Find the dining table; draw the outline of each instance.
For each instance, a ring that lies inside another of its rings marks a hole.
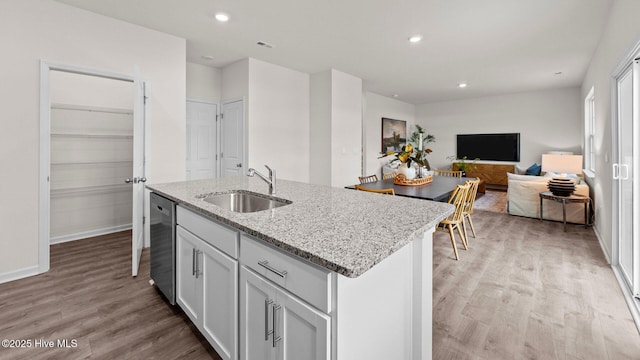
[[[375,190],[393,188],[396,196],[402,196],[421,199],[437,201],[447,201],[450,195],[457,185],[462,185],[468,180],[472,180],[472,178],[462,177],[463,178],[454,177],[440,176],[434,175],[431,182],[420,185],[402,185],[394,183],[393,178],[385,179],[363,184],[358,184],[362,187]],[[355,184],[345,187],[349,189],[355,189]]]

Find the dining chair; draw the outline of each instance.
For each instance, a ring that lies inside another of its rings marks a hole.
[[[456,260],[459,259],[457,248],[455,241],[454,230],[457,229],[459,235],[465,250],[469,248],[468,247],[465,236],[461,227],[464,219],[463,214],[466,202],[468,192],[471,186],[469,183],[464,185],[457,185],[450,197],[448,203],[449,203],[455,206],[454,212],[447,218],[441,221],[436,227],[436,231],[445,232],[449,233]]]
[[[394,195],[395,197],[395,192],[393,188],[381,189],[370,189],[359,185],[355,185],[355,189],[357,190],[383,194]]]
[[[395,172],[390,172],[388,173],[383,173],[382,175],[383,179],[390,179],[395,178],[395,176],[399,173]]]
[[[358,177],[360,182],[360,184],[364,184],[368,183],[377,182],[378,180],[378,178],[376,174],[372,174],[374,175],[362,176],[360,176]]]
[[[456,177],[461,178],[462,176],[462,171],[446,170],[436,170],[438,169],[434,170],[434,175],[439,176]]]
[[[465,203],[463,213],[463,225],[464,235],[466,239],[468,239],[466,225],[464,219],[466,219],[471,227],[472,235],[475,239],[476,234],[471,218],[473,211],[475,201],[477,194],[478,187],[480,183],[480,178],[474,178],[476,179],[466,181],[465,184],[469,184],[470,186]]]

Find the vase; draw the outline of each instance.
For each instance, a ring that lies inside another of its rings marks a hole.
[[[403,163],[398,166],[398,172],[399,174],[403,174],[407,179],[415,179],[416,175],[416,173],[415,168],[411,167],[408,167],[406,163]]]

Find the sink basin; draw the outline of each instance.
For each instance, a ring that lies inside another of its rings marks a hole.
[[[235,190],[225,193],[211,195],[203,198],[203,200],[229,211],[243,213],[249,213],[267,210],[287,205],[292,203],[291,201],[248,191],[240,190]]]

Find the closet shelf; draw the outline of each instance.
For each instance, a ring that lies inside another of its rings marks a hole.
[[[95,133],[91,134],[83,133],[61,133],[51,133],[51,137],[68,138],[84,138],[88,139],[90,138],[113,139],[133,139],[133,134],[101,134]]]
[[[50,192],[52,197],[59,197],[79,195],[90,194],[94,195],[96,194],[111,193],[129,191],[133,190],[131,184],[126,184],[115,184],[95,186],[77,187],[63,188],[55,189],[51,189]]]
[[[67,162],[51,163],[51,166],[79,166],[84,167],[91,166],[95,166],[118,165],[129,165],[133,166],[133,160],[124,160],[122,161],[112,161],[78,162]]]

